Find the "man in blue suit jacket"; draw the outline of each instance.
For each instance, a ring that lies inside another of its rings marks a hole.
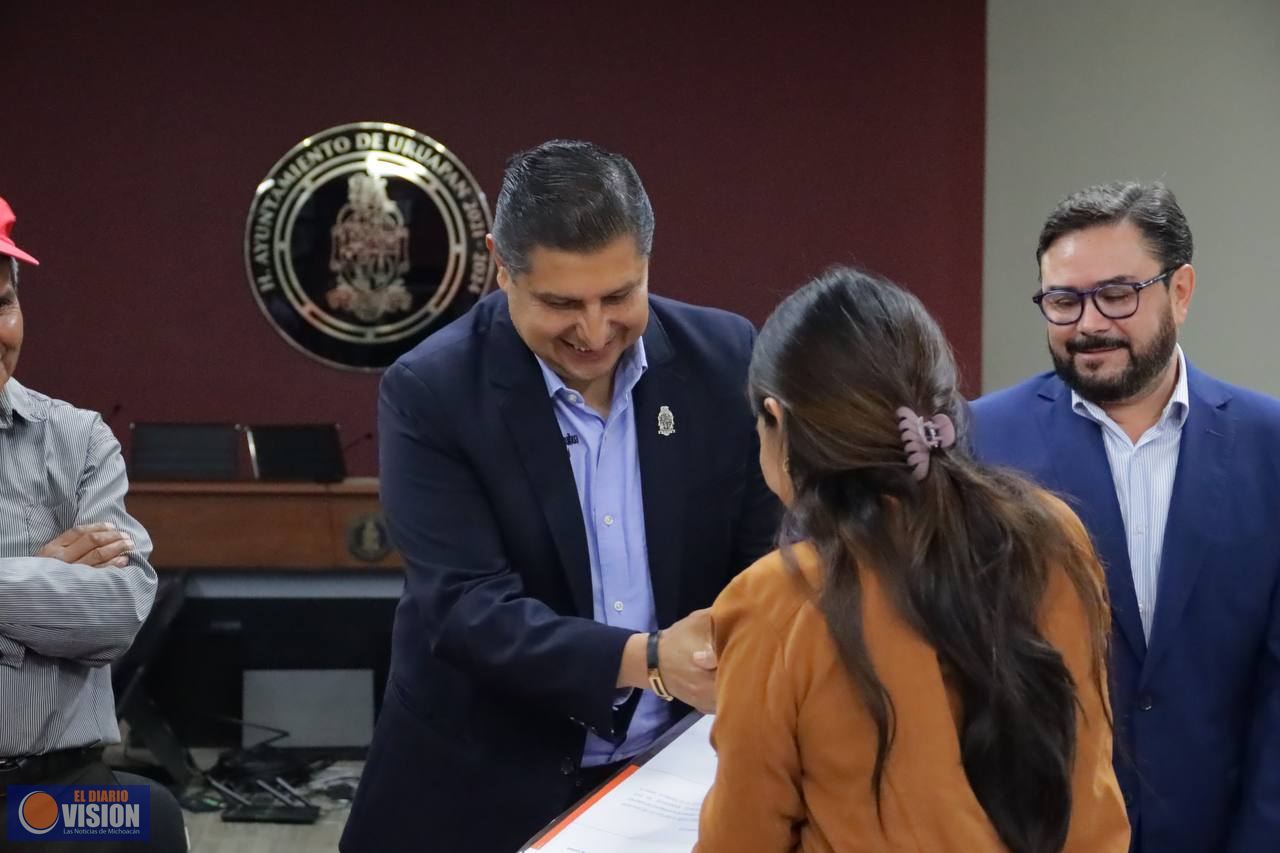
[[[1111,694],[1116,730],[1115,764],[1134,830],[1134,850],[1144,853],[1258,853],[1280,850],[1280,453],[1280,402],[1211,378],[1188,363],[1176,341],[1195,288],[1191,232],[1173,195],[1160,184],[1113,183],[1083,190],[1065,199],[1046,221],[1037,250],[1042,290],[1035,297],[1048,323],[1049,348],[1056,370],[975,402],[977,450],[989,461],[1022,469],[1072,502],[1095,541],[1106,570],[1113,612]]]
[[[383,378],[379,412],[382,499],[394,540],[406,561],[407,587],[396,616],[391,672],[369,757],[341,845],[345,853],[509,853],[627,759],[648,747],[689,706],[712,709],[715,665],[707,608],[730,578],[771,548],[780,509],[760,476],[754,421],[743,390],[755,331],[742,317],[651,296],[646,289],[654,216],[632,164],[589,143],[552,142],[518,155],[508,164],[490,242],[502,288],[400,359]]]

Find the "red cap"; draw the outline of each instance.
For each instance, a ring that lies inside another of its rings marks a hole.
[[[0,197],[0,255],[9,256],[34,265],[40,265],[36,259],[16,246],[11,236],[12,229],[16,221],[16,217],[7,201]]]

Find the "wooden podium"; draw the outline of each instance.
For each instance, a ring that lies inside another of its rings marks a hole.
[[[379,504],[377,479],[367,478],[327,484],[243,481],[217,482],[133,482],[126,498],[127,509],[148,531],[154,543],[151,561],[161,575],[155,606],[128,653],[113,667],[118,716],[129,723],[130,731],[144,742],[165,770],[180,783],[190,778],[191,761],[186,748],[192,720],[208,721],[211,706],[224,715],[240,716],[242,672],[247,669],[333,669],[331,637],[317,635],[315,626],[292,622],[264,641],[263,608],[247,600],[233,600],[228,622],[236,627],[209,628],[209,601],[194,602],[188,591],[190,579],[198,573],[294,572],[300,586],[320,579],[306,573],[376,573],[384,578],[402,569],[401,559],[391,546]],[[386,676],[394,600],[358,597],[347,601],[319,601],[327,614],[340,604],[359,617],[352,623],[339,620],[335,630],[325,625],[326,635],[345,631],[340,668],[367,666],[374,670],[374,696],[380,696]],[[366,630],[371,605],[381,614],[375,630]],[[316,642],[313,657],[300,657],[299,643]]]
[[[152,564],[159,570],[200,570],[397,571],[403,567],[399,555],[392,549],[378,499],[378,481],[373,478],[360,478],[332,484],[241,482],[132,482],[126,501],[129,512],[150,532],[154,545]]]

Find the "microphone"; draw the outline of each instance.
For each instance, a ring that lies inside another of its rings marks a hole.
[[[375,434],[373,431],[368,431],[353,440],[342,447],[342,451],[345,455],[346,452],[362,443],[373,438]]]

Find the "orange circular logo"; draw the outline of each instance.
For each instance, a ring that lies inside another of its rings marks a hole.
[[[25,831],[33,834],[42,835],[49,832],[55,827],[58,817],[58,804],[50,794],[40,791],[35,791],[26,795],[19,804],[18,811],[19,821]]]

